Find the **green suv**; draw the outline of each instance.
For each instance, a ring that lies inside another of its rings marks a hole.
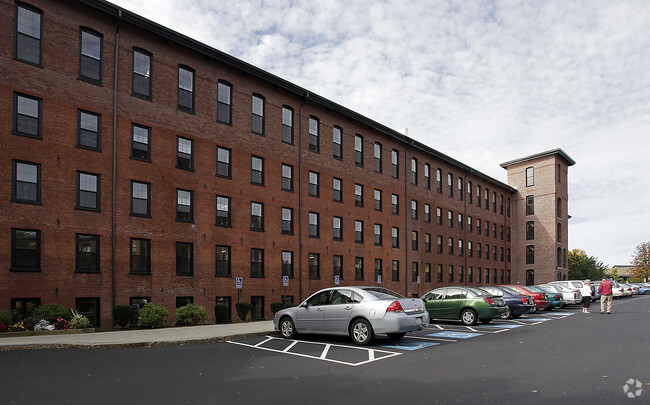
[[[466,325],[471,326],[476,324],[478,320],[485,324],[489,323],[492,319],[499,318],[509,310],[501,297],[493,295],[486,291],[479,288],[456,286],[448,286],[435,289],[425,294],[422,298],[431,319],[445,319],[460,320]]]

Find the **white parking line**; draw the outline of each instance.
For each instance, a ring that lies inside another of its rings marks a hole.
[[[331,346],[330,344],[326,344],[324,349],[320,356],[320,359],[326,359],[326,357],[328,353]]]

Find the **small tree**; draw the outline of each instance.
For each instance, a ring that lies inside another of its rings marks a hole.
[[[250,310],[252,306],[251,303],[247,302],[240,302],[236,303],[236,309],[238,318],[242,321],[245,321]]]
[[[568,252],[568,271],[569,279],[576,279],[581,280],[588,279],[595,280],[602,279],[608,266],[593,256],[587,256],[585,251],[578,249],[574,249]]]
[[[72,315],[72,319],[70,320],[69,327],[71,329],[81,329],[90,328],[93,326],[92,325],[87,317],[81,314],[77,311],[73,309],[72,311],[71,309]]]
[[[134,310],[133,306],[129,305],[120,305],[113,307],[112,312],[114,323],[125,329],[128,324],[129,324],[132,318]]]
[[[201,323],[207,322],[208,318],[208,314],[204,307],[200,305],[192,304],[186,304],[176,310],[175,318],[178,325],[185,325],[192,326]]]
[[[148,302],[139,310],[138,323],[138,327],[151,328],[159,328],[164,326],[165,324],[164,318],[168,316],[169,314],[168,310],[161,305]]]
[[[643,242],[635,247],[635,251],[633,255],[633,259],[632,264],[634,266],[633,273],[633,278],[638,279],[647,280],[650,276],[650,242]]]

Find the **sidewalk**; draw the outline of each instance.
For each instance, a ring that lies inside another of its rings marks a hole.
[[[14,337],[0,338],[0,351],[12,350],[54,348],[111,348],[180,345],[196,343],[209,343],[250,336],[261,335],[274,332],[273,321],[259,321],[255,322],[249,322],[214,325],[205,325],[190,327],[177,327],[156,329],[115,331],[58,335]]]

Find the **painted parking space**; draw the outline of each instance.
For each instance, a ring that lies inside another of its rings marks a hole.
[[[487,325],[483,325],[483,327],[492,328],[508,329],[512,329],[517,328],[525,326],[521,324],[506,324],[498,323],[500,324]]]
[[[431,334],[427,334],[427,336],[436,337],[448,338],[455,339],[467,339],[475,337],[480,336],[483,334],[481,333],[461,332],[451,331],[445,331],[443,332],[439,332]]]
[[[431,342],[423,342],[408,340],[401,340],[386,344],[380,344],[376,346],[385,348],[389,348],[410,351],[417,350],[434,346],[438,345],[441,343]]]

